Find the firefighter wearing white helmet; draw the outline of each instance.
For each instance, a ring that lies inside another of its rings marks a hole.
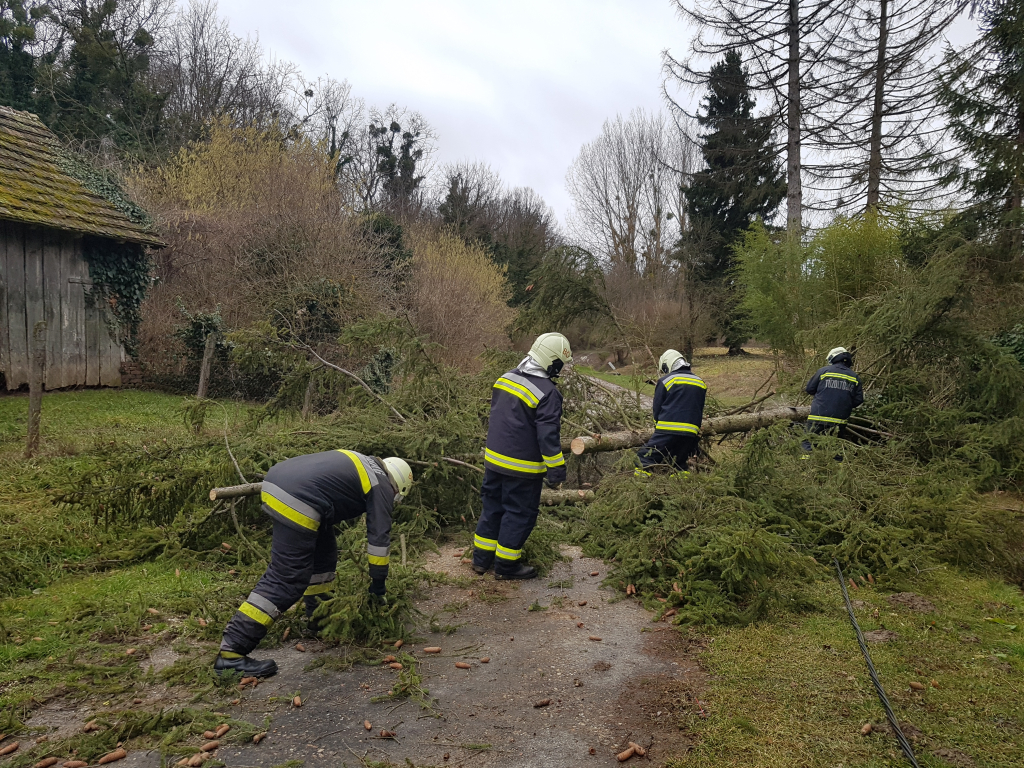
[[[537,521],[541,491],[545,482],[554,488],[566,479],[565,459],[561,451],[560,424],[562,412],[562,396],[553,380],[572,359],[570,342],[560,333],[545,333],[536,339],[528,354],[516,368],[504,374],[493,385],[488,434],[485,452],[485,474],[481,490],[483,507],[474,538],[473,571],[482,575],[493,566],[495,579],[528,579],[537,576],[536,568],[522,562],[522,549]]]
[[[648,468],[657,465],[668,465],[686,473],[688,459],[697,452],[707,387],[701,378],[692,373],[690,364],[681,353],[672,348],[663,353],[659,361],[660,377],[656,385],[653,406],[653,413],[656,424],[655,431],[651,438],[638,452],[637,457],[641,465],[636,472],[641,476],[648,473]]]
[[[852,370],[852,355],[844,346],[832,348],[826,357],[826,365],[818,370],[806,385],[805,391],[813,397],[810,414],[806,427],[808,432],[818,434],[839,430],[847,422],[853,409],[862,404],[864,399],[862,386],[858,374]],[[805,453],[803,458],[807,458],[812,446],[810,441],[803,441],[803,446]]]
[[[383,601],[385,597],[393,507],[409,493],[414,478],[408,463],[396,456],[382,459],[343,449],[293,457],[272,466],[263,480],[261,496],[263,510],[273,521],[270,566],[227,625],[214,669],[219,673],[234,671],[246,676],[264,677],[276,674],[277,666],[273,660],[258,661],[247,655],[255,649],[275,620],[300,599],[304,600],[311,631],[317,631],[313,614],[337,575],[338,552],[335,527],[344,521],[366,515],[367,554],[371,599]]]

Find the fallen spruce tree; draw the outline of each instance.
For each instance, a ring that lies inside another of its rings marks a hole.
[[[805,420],[810,413],[810,406],[785,406],[748,413],[742,413],[705,419],[701,428],[701,436],[709,436],[745,432],[767,427],[777,422]],[[620,450],[642,446],[654,435],[654,426],[638,430],[627,430],[577,437],[568,442],[568,447],[575,456],[593,452]]]
[[[798,408],[717,459],[714,470],[689,477],[634,478],[628,454],[617,467],[594,467],[603,474],[585,510],[567,505],[548,507],[526,548],[529,560],[544,565],[558,558],[557,544],[575,541],[612,564],[609,583],[622,588],[632,584],[648,605],[676,608],[679,622],[733,622],[753,619],[772,607],[800,606],[800,579],[831,577],[824,563],[836,556],[848,574],[892,582],[940,564],[1021,577],[1021,518],[982,494],[1024,484],[1024,373],[1020,361],[990,341],[972,322],[970,285],[962,268],[945,263],[905,272],[882,291],[850,304],[836,320],[809,335],[803,348],[828,349],[838,337],[856,346],[870,396],[859,413],[893,437],[884,444],[855,445],[827,435],[813,438],[818,448],[807,462],[788,423],[803,417]],[[395,350],[399,365],[380,401],[338,375],[332,382],[333,411],[307,420],[297,418],[311,375],[300,359],[274,401],[225,433],[209,404],[194,404],[187,412],[195,434],[176,443],[145,447],[99,446],[90,472],[65,479],[57,499],[82,506],[108,526],[157,526],[173,543],[164,557],[218,558],[222,541],[232,543],[241,558],[260,559],[242,543],[242,535],[265,552],[270,533],[254,496],[236,505],[237,527],[223,499],[210,504],[209,489],[258,481],[272,464],[295,455],[344,446],[373,455],[403,455],[416,463],[417,482],[408,500],[397,509],[393,538],[406,537],[410,565],[395,586],[410,589],[425,578],[413,565],[441,534],[469,541],[479,510],[480,470],[439,460],[446,455],[473,464],[486,434],[489,393],[495,377],[518,362],[514,353],[491,353],[480,371],[470,374],[440,367],[411,345]],[[343,527],[338,544],[345,553],[337,600],[325,605],[330,637],[365,641],[397,634],[413,613],[408,601],[384,622],[369,617],[365,603],[364,533],[357,524]],[[584,377],[570,373],[562,377],[566,429],[592,435],[631,435],[616,447],[627,448],[642,442],[649,411],[631,396],[595,400]],[[772,410],[706,420],[719,435],[727,424],[762,424]],[[364,332],[371,356],[386,335]],[[571,469],[592,457],[570,455]],[[579,498],[579,491],[566,489],[562,498]],[[237,460],[237,468],[225,448],[226,437]]]

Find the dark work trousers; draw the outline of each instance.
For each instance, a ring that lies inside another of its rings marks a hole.
[[[842,436],[843,430],[841,426],[824,422],[811,421],[807,421],[805,425],[805,432],[812,434],[830,434]],[[800,443],[805,455],[800,458],[809,458],[808,454],[812,451],[812,445],[809,440],[805,440]],[[838,454],[834,457],[836,461],[843,461],[843,456]]]
[[[306,594],[307,615],[315,608],[322,594],[327,592],[334,578],[338,560],[337,540],[333,525],[321,525],[318,532],[302,532],[275,520],[273,526],[270,565],[248,597],[231,619],[224,632],[221,650],[247,655],[257,646],[275,620]]]
[[[497,572],[509,572],[515,570],[522,555],[522,548],[536,524],[544,476],[528,477],[503,475],[486,468],[481,491],[483,510],[477,526],[474,541],[474,564],[488,569],[493,563]]]
[[[637,456],[642,467],[646,469],[654,465],[667,464],[681,470],[687,470],[687,460],[698,452],[699,442],[699,436],[691,434],[675,434],[656,432],[642,448],[638,449]]]

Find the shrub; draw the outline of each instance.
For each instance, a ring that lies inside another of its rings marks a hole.
[[[445,362],[469,370],[479,367],[478,357],[487,349],[506,348],[510,342],[508,334],[516,313],[508,304],[512,294],[503,269],[494,264],[486,250],[474,243],[467,243],[448,230],[433,235],[421,236],[414,241],[412,303],[417,329],[440,347],[439,353]]]

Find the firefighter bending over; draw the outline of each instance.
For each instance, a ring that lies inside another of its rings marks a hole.
[[[483,508],[474,539],[473,571],[482,575],[493,566],[495,579],[528,579],[537,576],[536,568],[521,562],[523,546],[536,524],[543,483],[555,488],[566,480],[565,460],[561,451],[560,428],[563,398],[553,380],[572,359],[569,341],[559,333],[546,333],[537,338],[528,355],[516,368],[500,377],[493,386],[488,434],[485,452],[485,474],[481,490]]]
[[[214,667],[216,672],[237,671],[247,676],[266,677],[278,672],[274,660],[259,661],[248,656],[266,634],[271,624],[303,596],[307,617],[311,617],[323,595],[328,592],[336,576],[338,553],[335,525],[366,514],[370,584],[372,599],[383,600],[388,569],[392,508],[408,494],[414,477],[406,461],[396,457],[380,459],[347,450],[334,450],[290,458],[271,467],[264,480],[261,495],[264,512],[272,518],[273,528],[270,566],[227,625]]]
[[[843,347],[836,347],[830,351],[826,359],[826,365],[817,371],[806,386],[805,391],[813,397],[810,414],[806,428],[808,433],[821,434],[836,430],[845,425],[853,409],[864,402],[863,391],[858,374],[852,370],[852,354]],[[806,440],[801,444],[806,454],[801,458],[807,459],[812,447],[810,441]]]
[[[672,466],[687,474],[687,460],[697,453],[707,388],[705,382],[693,373],[690,365],[679,351],[669,349],[663,353],[659,361],[659,370],[663,375],[657,382],[653,404],[653,413],[656,424],[654,435],[638,452],[637,457],[641,466],[634,473],[639,476],[649,475],[648,468],[660,464]]]

